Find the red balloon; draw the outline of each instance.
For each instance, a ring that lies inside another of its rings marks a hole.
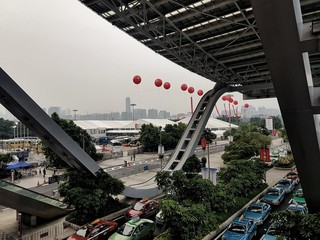
[[[193,87],[189,87],[188,90],[189,93],[193,93],[194,92],[194,88]]]
[[[171,86],[169,82],[165,82],[163,86],[164,86],[165,89],[169,89]]]
[[[133,82],[136,84],[140,84],[141,82],[141,77],[139,75],[135,75],[133,78]]]
[[[243,106],[246,108],[250,107],[249,106],[249,104],[247,103]]]
[[[182,84],[181,86],[181,90],[184,91],[186,91],[188,87],[187,84]]]
[[[233,102],[233,98],[231,97],[229,97],[228,100],[231,104]]]
[[[239,101],[235,100],[233,101],[234,105],[237,105],[239,103],[237,102]]]
[[[197,93],[200,97],[201,96],[203,95],[203,91],[201,89],[197,91]]]
[[[162,80],[160,79],[156,79],[155,82],[154,82],[156,87],[161,87],[162,85]]]
[[[226,101],[228,97],[224,95],[223,97],[222,95],[222,100],[225,101]]]

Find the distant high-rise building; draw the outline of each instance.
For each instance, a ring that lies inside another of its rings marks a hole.
[[[60,117],[61,113],[61,108],[56,106],[51,106],[53,107],[49,107],[48,110],[48,115],[51,116],[55,111]]]
[[[170,117],[170,113],[166,111],[162,110],[163,111],[159,111],[159,115],[158,118],[161,119],[169,119]]]
[[[148,109],[148,118],[151,119],[158,119],[158,110],[154,109]]]
[[[132,118],[132,114],[129,112],[122,112],[121,115],[121,120],[131,120]]]
[[[126,112],[129,113],[131,112],[130,103],[130,98],[128,97],[127,96],[125,100],[126,104]]]
[[[146,109],[135,109],[134,112],[134,118],[135,120],[140,119],[145,119],[147,118],[147,114]]]

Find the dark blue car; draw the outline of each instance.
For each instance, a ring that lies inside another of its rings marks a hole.
[[[224,233],[222,237],[223,240],[249,240],[253,238],[256,234],[257,227],[256,223],[252,220],[243,218],[244,217],[240,217],[232,222],[228,227]]]
[[[271,207],[268,203],[260,202],[253,202],[255,203],[251,203],[248,207],[243,213],[242,215],[244,218],[253,220],[257,225],[259,225],[263,224],[264,220],[268,217],[271,211]]]

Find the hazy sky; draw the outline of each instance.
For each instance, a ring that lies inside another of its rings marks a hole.
[[[10,76],[42,107],[59,106],[63,108],[77,109],[79,114],[112,112],[125,111],[125,97],[131,97],[131,103],[137,104],[136,108],[166,110],[173,114],[190,111],[190,97],[192,96],[195,107],[200,98],[197,94],[197,90],[202,89],[204,92],[214,87],[214,83],[183,68],[155,53],[128,35],[113,26],[76,0],[30,0],[26,1],[16,0],[0,0],[0,67]],[[255,100],[243,101],[241,95],[235,95],[234,99],[238,100],[240,106],[247,103],[256,107],[279,108],[276,99]],[[172,87],[168,90],[155,87],[154,82],[157,78],[170,83]],[[195,88],[194,94],[183,92],[179,87],[184,83]],[[134,75],[141,75],[142,81],[139,85],[135,85],[132,80]],[[220,99],[217,104],[221,112],[223,103]]]

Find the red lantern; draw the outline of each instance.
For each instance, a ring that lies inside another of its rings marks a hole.
[[[189,87],[188,90],[189,93],[193,93],[194,92],[194,88],[193,87]]]
[[[250,107],[249,106],[249,104],[247,103],[243,106],[246,108]]]
[[[141,77],[139,75],[135,75],[133,78],[133,82],[136,84],[140,84],[141,82]]]
[[[156,79],[155,82],[154,82],[156,87],[161,87],[162,85],[162,80],[160,79]]]
[[[231,97],[229,97],[228,100],[231,104],[233,102],[233,98]]]
[[[239,101],[235,100],[233,101],[234,105],[237,105],[239,103],[237,102]]]
[[[188,87],[187,84],[182,84],[181,86],[181,90],[184,91],[186,91]]]
[[[201,89],[197,91],[197,93],[200,97],[201,96],[203,95],[203,91]]]
[[[226,101],[228,97],[224,95],[223,97],[222,95],[222,100],[225,101]]]
[[[163,86],[164,86],[165,89],[169,89],[171,86],[169,82],[165,82]]]

